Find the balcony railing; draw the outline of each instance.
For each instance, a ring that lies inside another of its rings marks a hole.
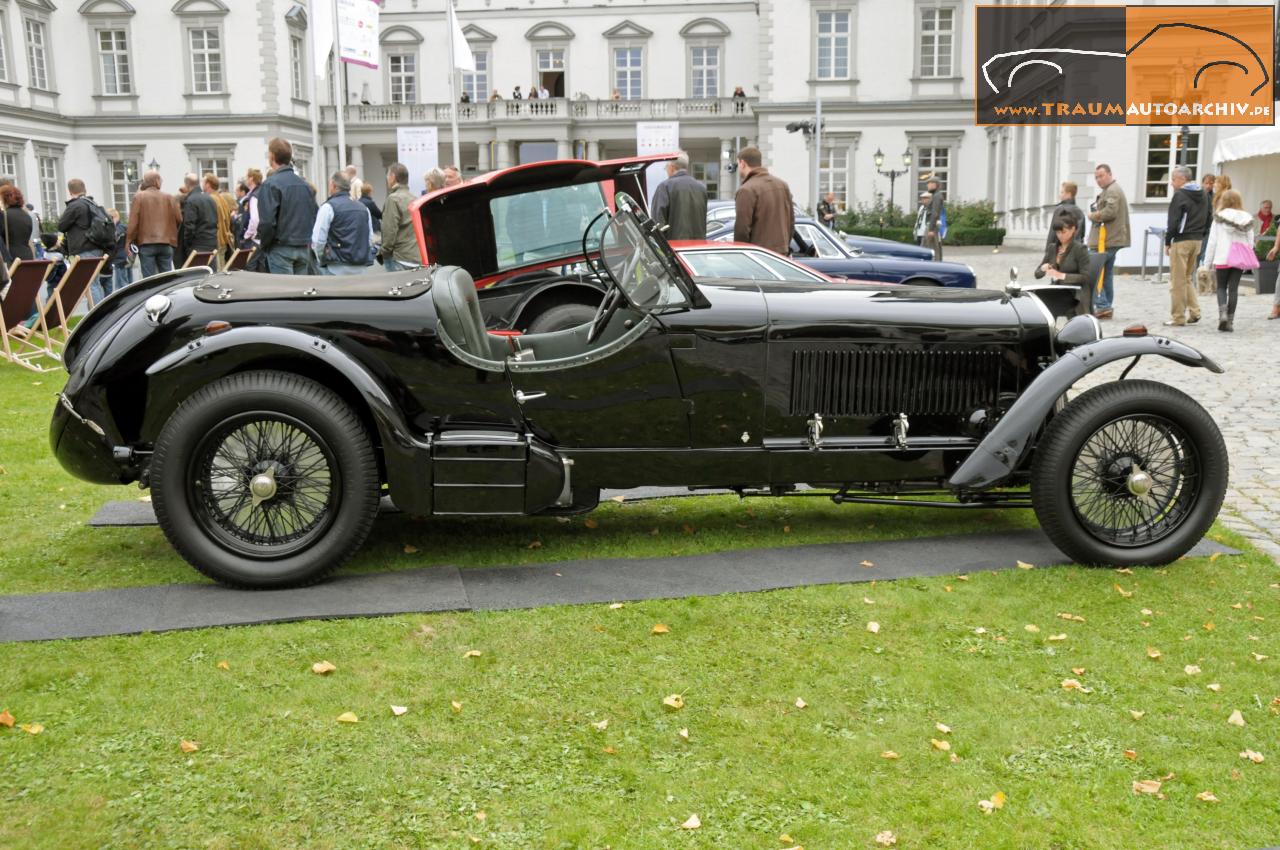
[[[589,100],[553,98],[528,100],[504,100],[481,103],[463,103],[356,105],[347,107],[344,116],[346,122],[365,125],[394,125],[450,122],[455,106],[459,125],[482,124],[498,121],[532,120],[594,122],[711,118],[753,118],[753,99],[733,98],[645,99],[637,100]],[[321,106],[320,121],[326,124],[337,123],[336,106]]]

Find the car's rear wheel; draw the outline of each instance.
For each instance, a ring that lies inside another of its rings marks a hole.
[[[1032,504],[1043,529],[1056,546],[1079,563],[1122,566],[1166,564],[1180,557],[1199,541],[1212,524],[1222,504],[1228,478],[1228,458],[1222,435],[1210,415],[1189,396],[1167,385],[1146,381],[1117,381],[1091,389],[1072,401],[1051,421],[1037,447],[1031,475]]]
[[[598,307],[577,303],[559,304],[547,310],[535,318],[529,325],[526,332],[531,334],[546,333],[568,329],[593,322]]]
[[[153,499],[159,524],[176,550],[197,569],[220,583],[239,587],[274,588],[304,585],[318,581],[345,561],[366,540],[378,511],[379,479],[372,444],[358,416],[337,395],[312,380],[286,373],[259,371],[231,375],[197,391],[169,418],[156,443],[151,468]]]

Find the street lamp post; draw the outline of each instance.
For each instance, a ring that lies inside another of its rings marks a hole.
[[[890,192],[889,211],[891,216],[894,202],[894,191],[896,178],[905,174],[910,170],[912,162],[912,155],[909,149],[905,150],[902,155],[903,169],[899,170],[882,170],[885,160],[885,154],[878,148],[874,155],[874,160],[877,173],[890,179]]]

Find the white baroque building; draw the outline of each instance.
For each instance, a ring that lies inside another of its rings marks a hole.
[[[379,176],[396,157],[396,127],[434,125],[439,131],[441,164],[452,159],[451,116],[457,108],[461,165],[468,174],[549,157],[607,158],[635,154],[637,121],[679,121],[681,143],[715,196],[731,198],[736,178],[724,169],[740,146],[758,144],[772,169],[789,182],[799,203],[812,207],[819,192],[834,191],[845,205],[869,204],[892,185],[873,160],[882,151],[885,170],[895,169],[894,201],[910,209],[924,173],[937,173],[952,199],[992,198],[1012,239],[1036,243],[1046,231],[1061,179],[1077,181],[1085,204],[1092,195],[1092,165],[1107,160],[1132,201],[1138,228],[1164,209],[1163,185],[1173,136],[1165,129],[1082,127],[982,128],[973,123],[975,0],[457,0],[455,9],[479,68],[459,78],[472,103],[451,104],[445,0],[383,0],[377,70],[345,65],[341,86],[331,76],[315,90],[305,4],[286,0],[0,0],[0,174],[12,175],[42,213],[59,210],[68,176],[82,177],[95,197],[126,212],[136,181],[148,166],[158,166],[171,190],[188,170],[235,177],[264,164],[266,139],[279,134],[294,141],[297,161],[313,180],[349,161],[383,190]],[[1200,161],[1234,128],[1194,129],[1191,147]],[[813,119],[820,98],[824,120],[820,156],[806,132],[788,132],[786,125]],[[512,91],[537,84],[551,91],[549,101],[512,100]],[[336,112],[344,89],[347,151],[337,151]],[[312,143],[311,102],[317,96],[320,149]],[[747,98],[730,97],[739,85]]]

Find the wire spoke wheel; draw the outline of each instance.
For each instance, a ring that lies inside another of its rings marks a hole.
[[[341,476],[336,459],[321,435],[300,420],[279,413],[254,411],[231,416],[210,430],[193,452],[190,473],[191,503],[197,521],[219,544],[240,554],[255,558],[280,558],[310,547],[331,525],[340,505]]]
[[[1174,532],[1187,517],[1198,496],[1200,487],[1200,456],[1195,444],[1179,426],[1160,416],[1136,415],[1113,419],[1091,434],[1078,451],[1071,473],[1070,487],[1072,508],[1085,527],[1098,538],[1114,546],[1133,547],[1151,544]]]

